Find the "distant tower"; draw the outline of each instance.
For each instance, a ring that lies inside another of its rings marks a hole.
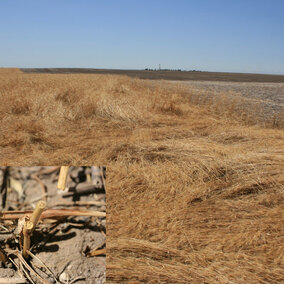
[[[161,70],[161,65],[159,63],[159,70]]]

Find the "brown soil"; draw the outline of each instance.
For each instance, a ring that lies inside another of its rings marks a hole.
[[[77,278],[76,283],[105,283],[106,266],[105,255],[93,257],[86,257],[86,251],[104,246],[105,242],[105,219],[96,217],[73,217],[71,216],[50,224],[43,220],[43,224],[39,224],[37,229],[33,234],[31,241],[32,245],[31,252],[44,262],[47,267],[53,272],[60,283],[69,283]],[[97,193],[78,197],[63,197],[63,195],[57,188],[58,170],[50,174],[40,175],[39,173],[44,170],[48,170],[55,167],[10,167],[10,175],[16,182],[21,184],[23,191],[21,196],[14,190],[8,193],[7,200],[6,209],[12,210],[23,209],[27,210],[32,209],[39,199],[45,200],[46,193],[47,207],[55,209],[63,208],[67,209],[74,208],[82,210],[101,210],[105,211],[105,206],[72,204],[73,201],[80,202],[88,202],[97,200],[98,202],[103,203],[105,199],[105,192],[98,188]],[[9,244],[11,250],[16,250],[20,248],[13,241],[18,238],[14,230],[16,226],[10,225],[11,221],[3,221],[2,219],[1,224],[15,234],[12,238],[2,227],[0,234],[2,249],[7,250],[7,247],[3,244]],[[77,184],[91,184],[86,181],[86,173],[85,168],[79,167],[72,167],[70,171],[73,181],[69,177],[67,183],[68,187],[71,188]],[[0,277],[19,277],[18,273],[13,265],[9,262],[5,268],[0,269]],[[36,271],[45,279],[53,283],[54,279],[48,272],[44,273],[38,269]],[[33,179],[31,175],[38,175],[42,183],[47,187],[45,192],[39,181]],[[38,263],[32,259],[32,264],[34,269]],[[38,278],[34,276],[33,278],[36,283],[41,283]],[[10,251],[10,257],[14,257],[15,253]]]

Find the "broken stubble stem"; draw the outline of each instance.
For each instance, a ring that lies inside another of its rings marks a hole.
[[[33,227],[32,231],[34,230],[40,218],[40,217],[46,206],[46,202],[44,201],[39,201],[36,205],[35,209],[32,214],[30,218],[31,223],[32,221]]]
[[[29,221],[26,221],[24,226],[23,233],[24,240],[23,241],[23,256],[24,258],[28,258],[28,252],[30,248],[30,240],[31,234],[34,228],[34,226],[33,222]]]
[[[66,182],[69,169],[69,166],[61,166],[60,171],[58,182],[58,184],[57,188],[63,190],[66,188]]]
[[[104,249],[94,250],[89,252],[88,256],[96,256],[106,254],[106,248],[102,248]]]
[[[30,239],[31,235],[35,228],[39,220],[42,213],[46,206],[46,205],[45,201],[39,201],[36,205],[36,206],[30,218],[26,217],[28,218],[25,222],[23,230],[23,238],[24,236],[23,245],[23,256],[24,258],[28,258],[28,252],[30,248]]]

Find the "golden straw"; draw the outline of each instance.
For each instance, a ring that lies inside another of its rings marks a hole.
[[[36,205],[36,206],[30,218],[31,223],[32,221],[33,227],[32,231],[34,230],[40,218],[40,217],[46,206],[46,202],[44,201],[39,201]]]
[[[69,166],[61,166],[60,171],[58,182],[58,184],[57,188],[63,190],[66,188],[66,184],[68,172],[69,170]]]

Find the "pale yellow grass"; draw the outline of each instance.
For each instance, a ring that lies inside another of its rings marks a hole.
[[[147,81],[104,75],[41,75],[16,74],[1,75],[0,88],[1,103],[0,110],[1,126],[0,130],[1,164],[21,165],[106,164],[108,173],[107,198],[107,283],[278,283],[283,280],[284,262],[284,198],[283,194],[284,136],[283,130],[257,124],[257,120],[250,119],[227,101],[209,102],[181,86],[171,86],[165,83],[153,84]]]

